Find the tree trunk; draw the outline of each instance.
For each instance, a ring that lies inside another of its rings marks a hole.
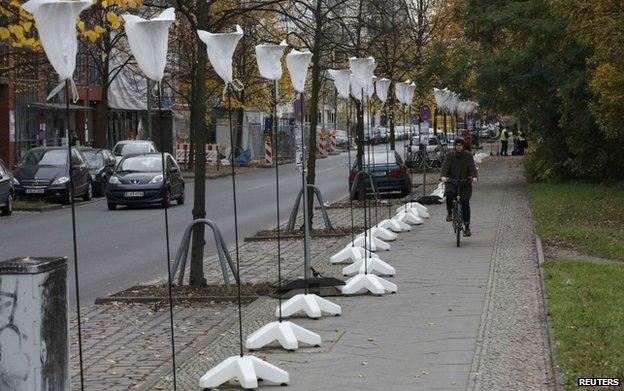
[[[393,94],[389,94],[389,98],[387,106],[389,117],[390,139],[390,149],[394,151],[395,149],[396,151],[395,142],[395,128],[394,115],[394,111],[393,109],[395,100]]]
[[[315,185],[315,176],[317,145],[316,138],[317,134],[319,98],[321,87],[321,71],[320,66],[322,31],[323,24],[322,7],[322,2],[317,0],[316,11],[316,15],[315,38],[312,53],[312,76],[311,74],[312,85],[309,115],[310,125],[309,134],[307,169],[306,184]],[[307,195],[307,212],[309,226],[312,230],[314,194],[313,190],[309,189]]]
[[[236,127],[235,138],[236,136],[234,152],[234,157],[241,153],[242,153],[242,149],[243,143],[242,145],[243,134],[244,112],[244,108],[237,108],[237,120],[235,124]],[[241,90],[239,94],[240,100],[239,98],[240,103],[245,101],[245,90]]]
[[[191,115],[191,123],[194,139],[193,147],[195,165],[194,170],[194,203],[192,212],[193,220],[206,218],[205,199],[205,189],[206,161],[205,151],[206,139],[205,119],[206,111],[206,90],[205,77],[207,62],[206,50],[199,44],[200,40],[195,40],[198,42],[195,49],[197,53],[197,61],[191,72],[192,87],[190,107]],[[189,283],[193,286],[206,286],[203,267],[205,239],[205,225],[199,223],[193,229],[191,252],[190,275]],[[210,5],[205,2],[198,2],[198,28],[209,30],[209,9]]]

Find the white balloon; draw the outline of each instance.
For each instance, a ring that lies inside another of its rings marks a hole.
[[[163,77],[165,68],[168,48],[168,39],[169,27],[175,19],[175,8],[168,8],[155,18],[147,20],[140,17],[128,14],[121,15],[125,22],[125,29],[130,48],[136,60],[139,67],[146,76],[150,79],[157,82],[161,81]]]
[[[412,102],[416,87],[415,83],[412,82],[406,86],[404,98],[405,98],[405,104],[410,105]],[[409,81],[405,83],[407,84]]]
[[[304,92],[307,75],[308,67],[312,57],[312,53],[308,52],[300,52],[294,49],[287,54],[286,60],[293,87],[296,91],[300,93]]]
[[[376,93],[379,99],[384,103],[387,101],[388,96],[388,92],[391,82],[389,79],[383,78],[376,81]]]
[[[349,99],[349,94],[351,83],[350,84],[351,72],[348,70],[328,70],[329,73],[333,80],[339,97],[343,99]]]
[[[398,101],[403,104],[406,104],[405,95],[406,89],[408,85],[408,83],[404,82],[397,82],[399,83],[395,83],[395,97],[396,95]]]
[[[287,45],[285,40],[278,45],[268,44],[262,44],[255,47],[256,56],[260,74],[264,78],[271,80],[279,80],[282,76],[281,58]]]
[[[233,82],[232,57],[239,41],[245,33],[239,25],[236,25],[236,33],[211,33],[201,30],[197,30],[198,37],[206,44],[208,57],[217,74],[228,84]]]

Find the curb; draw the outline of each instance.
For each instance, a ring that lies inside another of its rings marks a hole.
[[[551,318],[548,312],[549,304],[549,300],[546,289],[545,276],[544,277],[543,267],[545,260],[542,243],[536,232],[535,235],[535,243],[537,252],[538,264],[538,269],[540,276],[540,284],[545,314],[544,314],[546,321],[548,340],[550,355],[550,365],[552,369],[552,374],[554,382],[554,391],[564,391],[564,378],[563,374],[559,369],[558,362],[559,362],[557,354],[554,348],[554,341],[555,341]],[[535,226],[533,223],[535,232]]]
[[[26,208],[14,207],[14,211],[35,212],[40,213],[57,210],[71,208],[71,205],[54,204],[56,205],[49,205],[51,206],[32,208]],[[95,198],[89,201],[85,201],[75,202],[73,206],[77,207],[90,204],[99,202],[105,200],[105,197],[98,197],[97,199]]]

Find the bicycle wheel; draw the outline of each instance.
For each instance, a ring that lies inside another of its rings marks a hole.
[[[463,218],[461,209],[458,202],[456,202],[455,205],[455,219],[454,223],[456,227],[455,231],[456,235],[456,246],[460,248],[461,242],[461,231],[463,230],[462,221]]]

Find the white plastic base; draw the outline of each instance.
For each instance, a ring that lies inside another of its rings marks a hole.
[[[405,211],[411,209],[415,211],[413,212],[419,216],[419,217],[424,218],[429,218],[430,216],[427,208],[417,202],[409,202],[405,204],[396,209],[397,213]]]
[[[289,373],[254,356],[233,356],[228,358],[204,374],[199,381],[199,387],[203,389],[213,389],[230,380],[237,379],[243,389],[254,389],[258,387],[258,379],[262,379],[267,381],[284,385],[289,382]]]
[[[386,241],[393,241],[397,239],[397,235],[393,232],[383,227],[376,226],[372,226],[368,231],[368,233],[372,236],[380,239]]]
[[[386,250],[386,251],[390,249],[390,245],[382,240],[373,236],[367,235],[365,236],[363,233],[358,235],[353,243],[357,246],[365,247],[364,248],[374,252],[380,250]]]
[[[306,329],[290,321],[276,321],[267,324],[250,335],[247,339],[245,344],[246,348],[251,350],[255,349],[259,349],[275,341],[279,342],[282,347],[287,350],[296,350],[299,346],[299,341],[315,346],[320,346],[321,342],[321,337],[317,334]]]
[[[386,219],[379,223],[378,226],[381,227],[385,228],[397,233],[411,231],[411,227],[407,224],[400,222],[393,218],[391,219]]]
[[[423,224],[424,220],[414,213],[410,212],[412,211],[411,210],[400,212],[394,217],[399,221],[408,224],[414,225],[418,225]]]
[[[375,273],[379,275],[392,276],[396,273],[396,269],[384,261],[380,259],[376,258],[363,258],[358,260],[352,264],[343,268],[343,275],[364,274],[367,270],[369,274],[370,273]]]
[[[387,292],[394,293],[398,291],[397,285],[386,280],[378,276],[368,273],[370,274],[359,274],[348,280],[345,286],[343,286],[342,291],[343,295],[353,295],[363,291],[368,291],[375,295],[382,295]]]
[[[349,244],[345,248],[334,255],[330,258],[330,262],[333,264],[344,262],[354,262],[358,259],[366,257],[379,258],[378,256],[370,251],[364,249],[364,247],[356,246]]]
[[[282,304],[282,317],[289,317],[301,311],[305,312],[306,315],[311,318],[320,318],[323,312],[333,315],[341,315],[341,308],[340,306],[329,301],[314,294],[298,294]],[[279,307],[277,307],[275,316],[279,316]]]

